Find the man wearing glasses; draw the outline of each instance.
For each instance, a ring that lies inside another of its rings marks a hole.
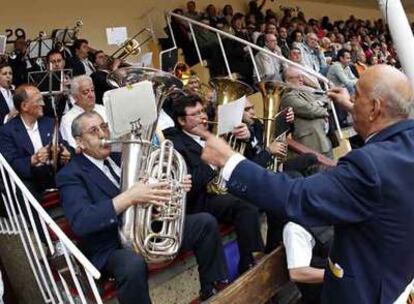
[[[257,208],[246,201],[241,200],[230,194],[212,194],[207,191],[208,185],[214,178],[218,172],[212,167],[204,163],[201,159],[201,153],[205,143],[199,136],[195,135],[198,130],[207,130],[208,126],[207,121],[207,115],[203,107],[202,102],[199,96],[185,96],[174,102],[173,108],[174,112],[173,115],[177,128],[164,133],[165,137],[173,141],[175,149],[184,157],[193,180],[193,186],[187,197],[188,198],[187,211],[189,214],[200,212],[209,212],[220,222],[234,225],[237,236],[237,241],[240,254],[240,260],[238,266],[239,273],[243,273],[254,265],[253,253],[263,251],[263,242],[260,231],[259,216],[259,212]],[[244,123],[232,131],[236,138],[247,140],[250,136],[249,130]]]
[[[147,278],[147,267],[143,257],[130,249],[122,248],[119,240],[118,229],[120,222],[120,214],[130,206],[150,203],[158,207],[171,199],[171,190],[167,188],[168,182],[160,182],[149,184],[139,181],[127,190],[120,193],[120,180],[119,155],[111,153],[111,145],[102,145],[102,140],[110,137],[107,124],[97,112],[91,111],[80,114],[72,123],[72,134],[75,139],[80,151],[66,167],[58,173],[56,180],[65,214],[74,233],[82,238],[83,250],[92,263],[104,274],[116,278],[118,300],[122,303],[139,303],[146,304],[150,302]],[[216,220],[210,215],[206,213],[199,213],[185,217],[183,242],[181,248],[185,250],[192,250],[195,254],[198,265],[201,290],[200,299],[204,300],[216,293],[214,282],[227,279],[227,271],[223,250]],[[187,192],[191,187],[191,176],[186,176],[183,187]]]
[[[95,92],[93,82],[90,76],[82,75],[73,78],[70,85],[71,94],[75,100],[75,104],[73,106],[62,118],[60,127],[60,131],[64,140],[67,141],[70,146],[78,151],[76,142],[73,136],[72,137],[71,126],[73,121],[77,116],[86,111],[86,112],[95,111],[106,121],[106,112],[104,106],[96,104]]]

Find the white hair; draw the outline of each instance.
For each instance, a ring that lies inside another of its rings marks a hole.
[[[382,81],[376,84],[373,88],[369,96],[370,99],[377,99],[382,97],[385,101],[385,106],[387,114],[391,117],[401,117],[408,118],[414,114],[414,104],[412,92],[409,96],[398,90],[392,82]]]
[[[86,80],[91,82],[93,83],[92,79],[90,76],[84,75],[80,75],[75,77],[71,80],[70,87],[70,93],[72,96],[76,96],[79,95],[80,85],[81,82]]]

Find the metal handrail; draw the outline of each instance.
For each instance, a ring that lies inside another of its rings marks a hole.
[[[256,61],[253,54],[253,49],[262,52],[269,56],[276,58],[282,62],[294,67],[304,72],[313,76],[325,84],[327,89],[332,83],[323,75],[313,70],[292,61],[280,55],[274,53],[269,50],[254,44],[250,42],[218,29],[184,16],[177,14],[172,11],[166,12],[166,19],[173,45],[172,47],[161,52],[160,53],[160,66],[162,67],[162,55],[178,48],[171,24],[171,16],[187,22],[196,50],[201,66],[204,66],[204,62],[201,55],[196,36],[193,29],[193,25],[195,25],[210,31],[216,33],[221,51],[222,52],[227,72],[229,78],[233,80],[233,75],[231,71],[222,41],[222,36],[240,43],[248,48],[249,55],[252,61],[254,70],[259,83],[261,81],[261,77],[257,67]],[[342,140],[344,138],[335,108],[331,102],[331,107],[335,124],[337,128],[339,136]]]
[[[59,272],[62,282],[63,288],[59,288],[52,272],[52,268],[46,254],[44,246],[41,241],[39,230],[43,232],[44,237],[51,256],[56,253],[56,249],[51,239],[50,232],[51,230],[58,240],[55,244],[59,244],[65,261],[67,265],[76,290],[76,295],[80,300],[81,303],[87,303],[87,299],[83,284],[80,281],[76,272],[76,266],[83,266],[87,281],[94,297],[95,303],[103,303],[95,281],[101,277],[100,273],[60,228],[57,224],[43,208],[10,166],[2,154],[0,154],[0,173],[1,179],[5,188],[5,193],[1,193],[5,205],[8,219],[1,217],[0,234],[19,235],[31,269],[45,303],[63,303],[65,298],[71,303],[77,302],[67,287],[67,283]],[[35,222],[34,212],[39,217],[40,223],[40,228]],[[75,259],[78,263],[74,264]]]

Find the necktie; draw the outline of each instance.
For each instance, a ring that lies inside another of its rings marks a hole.
[[[116,173],[112,167],[108,159],[105,159],[104,161],[104,165],[108,168],[110,173],[114,179],[118,184],[119,186],[120,184],[120,178]]]

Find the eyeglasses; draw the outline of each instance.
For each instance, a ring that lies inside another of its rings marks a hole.
[[[201,110],[191,114],[186,114],[186,116],[197,117],[199,117],[206,113],[205,109],[204,109],[202,110]]]
[[[249,107],[245,107],[244,110],[244,111],[248,112],[246,111],[254,110],[254,106],[247,106]]]
[[[105,122],[101,124],[100,125],[91,127],[87,130],[81,133],[84,134],[89,134],[93,135],[98,136],[100,132],[104,132],[104,133],[108,132],[109,128],[108,123]]]

